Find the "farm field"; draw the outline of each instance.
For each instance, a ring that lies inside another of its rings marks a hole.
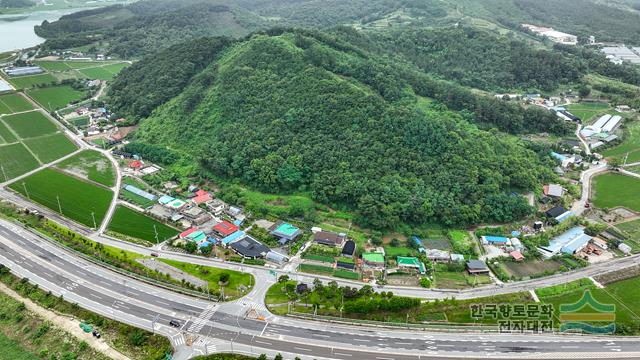
[[[11,143],[17,141],[16,137],[2,121],[0,121],[0,144],[7,143]]]
[[[34,109],[32,105],[29,101],[19,94],[13,93],[0,96],[0,114],[9,114],[17,112],[21,112],[30,110]]]
[[[237,271],[221,269],[188,263],[165,259],[157,259],[160,261],[177,268],[183,271],[208,282],[209,284],[209,290],[213,293],[220,292],[222,286],[219,284],[221,274],[228,274],[229,278],[227,282],[224,286],[224,293],[226,297],[236,298],[246,293],[250,291],[250,287],[255,283],[255,281],[252,275],[247,273],[242,273]],[[247,287],[247,292],[237,291],[242,286]]]
[[[148,241],[153,243],[157,242],[155,235],[157,229],[158,241],[163,241],[178,235],[178,230],[177,230],[136,211],[124,206],[117,206],[113,217],[109,225],[109,230],[113,231],[120,234]]]
[[[82,69],[78,71],[89,79],[108,80],[110,80],[116,75],[102,67],[95,67],[93,68]]]
[[[623,159],[628,155],[627,163],[640,162],[640,121],[636,121],[627,124],[624,133],[623,143],[613,148],[604,151],[603,155],[607,157],[619,157]]]
[[[23,142],[38,158],[43,163],[49,163],[71,153],[78,148],[62,133],[54,133],[54,134],[23,140]]]
[[[22,139],[40,136],[55,133],[59,129],[39,111],[33,111],[31,112],[3,116],[2,121],[7,125]]]
[[[17,77],[13,77],[8,79],[9,81],[15,88],[20,89],[30,88],[36,85],[43,85],[48,84],[57,83],[57,78],[47,73],[42,74]]]
[[[16,143],[15,144],[0,146],[0,163],[2,166],[3,171],[0,171],[0,180],[3,182],[26,173],[38,167],[40,165],[37,161],[26,148],[22,143]]]
[[[546,272],[553,273],[559,270],[562,264],[560,262],[553,260],[526,260],[528,261],[515,262],[507,261],[501,264],[501,267],[511,276],[517,278],[525,278],[541,274]]]
[[[640,219],[622,223],[615,225],[618,229],[623,231],[627,233],[630,237],[624,242],[632,247],[634,253],[640,249]]]
[[[594,177],[594,186],[593,203],[600,208],[610,208],[622,206],[634,211],[640,211],[640,185],[640,179],[613,173],[608,173]]]
[[[47,168],[9,186],[13,190],[34,201],[56,212],[60,213],[57,198],[59,198],[62,215],[90,227],[94,226],[92,215],[93,212],[98,226],[104,217],[114,194],[110,190],[89,183],[55,170]]]
[[[579,103],[571,104],[567,106],[567,110],[576,116],[582,119],[583,124],[589,124],[593,122],[595,116],[606,111],[611,107],[606,103],[596,102],[593,103]]]
[[[28,91],[28,95],[30,96],[44,108],[50,111],[54,111],[67,106],[69,103],[81,100],[85,97],[86,93],[74,89],[68,85],[59,85],[50,87],[33,89]]]
[[[398,256],[414,256],[417,252],[417,250],[407,247],[402,246],[396,247],[394,247],[390,245],[384,245],[385,255],[388,257],[394,258]]]
[[[110,161],[99,152],[90,150],[86,150],[56,165],[58,168],[62,169],[82,178],[90,180],[106,186],[111,187],[115,185],[115,172],[113,166]]]
[[[589,289],[596,300],[604,304],[612,304],[616,305],[616,323],[619,329],[621,324],[631,328],[640,320],[637,314],[640,313],[640,294],[637,290],[640,285],[640,277],[633,278],[616,282],[606,285],[604,289],[594,288],[590,286],[584,286],[580,287],[576,290],[568,292],[563,292],[558,295],[544,296],[539,296],[542,302],[553,304],[557,315],[560,304],[570,304],[579,300],[582,296],[585,289]]]
[[[471,287],[480,286],[493,283],[488,275],[470,275],[465,272],[436,271],[435,278],[434,287],[445,289],[462,289]]]

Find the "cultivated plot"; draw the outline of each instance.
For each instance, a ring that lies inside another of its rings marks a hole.
[[[603,155],[607,157],[618,157],[624,160],[628,163],[640,162],[640,122],[636,121],[627,124],[625,129],[623,142],[619,145],[603,152]]]
[[[20,137],[23,139],[40,136],[57,132],[58,128],[39,111],[32,111],[30,112],[3,116],[2,121]]]
[[[593,201],[596,206],[600,208],[610,208],[622,206],[634,211],[640,211],[640,179],[634,177],[622,175],[614,173],[608,173],[594,177],[594,192]]]
[[[15,88],[20,89],[30,88],[37,85],[43,85],[57,83],[58,81],[55,77],[47,73],[42,74],[17,77],[13,77],[8,79],[9,81]]]
[[[68,218],[90,227],[94,227],[94,216],[95,218],[95,225],[99,225],[105,216],[113,196],[112,191],[100,186],[91,184],[56,170],[47,168],[10,185],[11,189],[20,193],[27,198],[63,215]]]
[[[86,150],[65,160],[55,166],[79,177],[90,180],[108,187],[111,187],[115,185],[115,172],[111,163],[108,159],[99,152],[90,150]]]
[[[28,91],[28,94],[45,109],[52,111],[65,107],[72,102],[75,102],[83,99],[86,94],[82,91],[74,90],[69,84],[49,87],[32,89]]]
[[[5,124],[1,121],[0,122],[0,141],[3,143],[12,143],[17,141],[16,137],[15,136]]]
[[[19,94],[13,93],[0,96],[0,114],[8,114],[27,111],[34,109],[33,105],[29,101]]]
[[[4,182],[16,177],[24,174],[38,167],[39,163],[37,161],[24,145],[20,143],[0,146],[0,182]]]
[[[136,211],[124,206],[118,206],[109,225],[108,230],[131,237],[148,241],[154,243],[163,241],[178,235],[178,230],[168,226]]]
[[[23,140],[23,142],[38,158],[43,163],[49,163],[71,153],[78,148],[62,133],[54,133],[54,134]]]

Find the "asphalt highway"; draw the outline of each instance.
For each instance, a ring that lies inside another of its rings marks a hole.
[[[454,334],[381,329],[309,322],[272,316],[263,321],[243,318],[247,300],[241,299],[231,303],[219,304],[192,298],[130,279],[78,258],[17,226],[0,222],[0,262],[34,283],[84,307],[112,318],[161,333],[171,338],[175,347],[185,346],[185,338],[194,335],[238,347],[249,348],[258,353],[263,349],[313,358],[348,359],[411,359],[447,357],[560,358],[612,358],[617,357],[640,358],[640,341],[636,338],[605,338],[543,335],[523,335],[464,333]],[[177,329],[167,326],[171,319],[180,320],[182,327]]]

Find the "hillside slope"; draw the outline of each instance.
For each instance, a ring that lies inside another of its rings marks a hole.
[[[402,93],[392,94],[384,90],[396,88],[395,80],[381,67],[357,76],[346,75],[354,68],[367,69],[369,63],[385,63],[349,44],[315,33],[287,31],[253,35],[250,39],[234,43],[203,71],[196,75],[179,95],[158,108],[141,125],[138,141],[164,145],[193,155],[205,170],[244,182],[265,191],[308,191],[319,201],[356,210],[360,223],[376,227],[392,227],[401,221],[421,223],[435,221],[450,225],[477,223],[481,221],[509,221],[529,213],[530,209],[522,197],[509,195],[513,189],[530,189],[553,176],[540,157],[515,138],[496,131],[482,131],[459,115],[430,100],[416,96],[409,84],[401,85]],[[383,86],[389,80],[393,86]]]

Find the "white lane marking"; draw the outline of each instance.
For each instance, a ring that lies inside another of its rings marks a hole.
[[[254,341],[257,343],[268,345],[272,345],[272,343],[259,340]]]
[[[347,356],[351,357],[352,355],[353,354],[348,354],[344,353],[334,352],[334,355],[343,356]]]
[[[296,347],[294,347],[294,349],[299,350],[310,352],[312,352],[312,350],[311,349]]]

